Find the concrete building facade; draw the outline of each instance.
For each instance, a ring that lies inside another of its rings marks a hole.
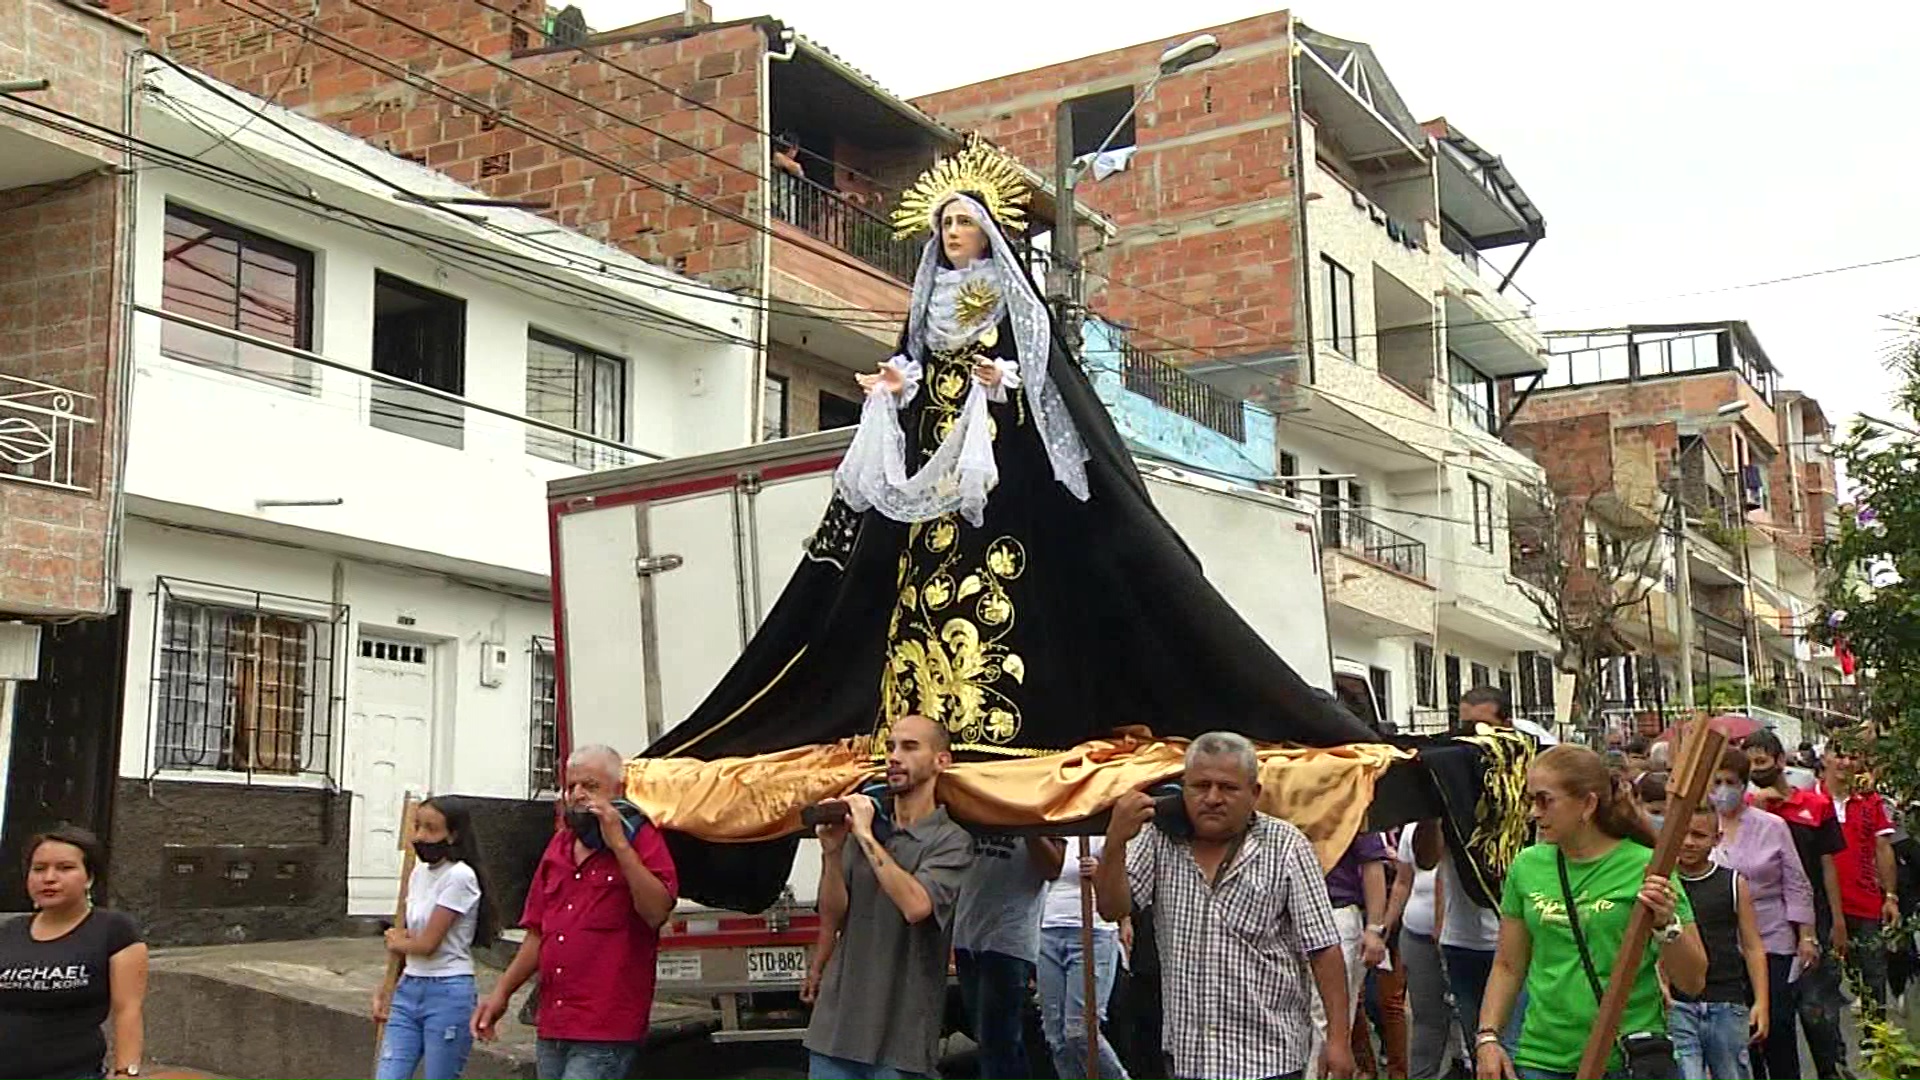
[[[1595,656],[1596,704],[1612,731],[1654,734],[1690,702],[1705,709],[1756,709],[1791,736],[1855,714],[1855,689],[1846,685],[1831,650],[1810,641],[1806,631],[1820,604],[1817,546],[1833,532],[1834,469],[1826,420],[1815,400],[1783,387],[1780,373],[1746,323],[1729,321],[1610,328],[1550,333],[1551,363],[1542,377],[1511,383],[1503,393],[1516,413],[1509,435],[1544,466],[1563,515],[1562,543],[1580,549],[1573,561],[1640,601],[1617,614],[1610,642]],[[1685,528],[1694,635],[1684,635],[1675,538]],[[1607,544],[1645,545],[1646,558],[1606,564],[1600,549]],[[1681,649],[1692,651],[1693,689],[1678,685]],[[1645,566],[1645,581],[1628,581],[1621,566]]]
[[[1059,109],[1071,115],[1072,156],[1093,153],[1130,107],[1136,110],[1076,197],[1115,226],[1111,236],[1082,233],[1082,295],[1091,314],[1128,329],[1128,346],[1233,399],[1256,400],[1278,416],[1273,458],[1256,463],[1273,487],[1320,502],[1325,577],[1337,658],[1366,673],[1390,723],[1402,729],[1443,729],[1458,692],[1476,684],[1505,685],[1530,709],[1551,709],[1553,639],[1543,631],[1535,602],[1510,572],[1507,505],[1542,483],[1541,470],[1502,441],[1493,389],[1499,379],[1544,370],[1543,344],[1511,279],[1521,251],[1544,236],[1544,220],[1503,164],[1443,119],[1417,123],[1368,45],[1329,36],[1279,12],[1199,30],[1219,40],[1218,55],[1160,80],[1147,98],[1161,53],[1193,35],[1174,36],[925,96],[915,103],[951,126],[979,131],[1043,174],[1055,168]],[[1203,394],[1188,396],[1192,409],[1208,408]]]
[[[507,905],[549,832],[559,763],[545,483],[583,471],[735,446],[754,440],[754,309],[731,295],[514,208],[475,204],[475,189],[153,56],[137,69],[140,181],[130,207],[126,511],[111,615],[52,633],[61,658],[54,715],[100,728],[92,805],[10,802],[6,828],[41,829],[63,819],[89,824],[112,841],[108,893],[160,943],[200,943],[336,933],[348,918],[391,912],[400,864],[402,803],[409,794],[459,793],[479,805]]]

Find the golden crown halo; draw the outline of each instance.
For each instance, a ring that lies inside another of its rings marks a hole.
[[[933,213],[955,194],[972,193],[984,200],[985,207],[1002,228],[1017,233],[1025,228],[1025,208],[1032,196],[1021,170],[1012,159],[974,134],[959,153],[936,162],[905,192],[891,218],[896,237],[904,239],[933,230]]]

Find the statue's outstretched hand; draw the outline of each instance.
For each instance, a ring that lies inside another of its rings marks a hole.
[[[856,375],[857,381],[864,391],[871,393],[877,388],[882,388],[895,395],[899,394],[905,385],[905,378],[898,366],[889,363],[880,365],[875,373]]]

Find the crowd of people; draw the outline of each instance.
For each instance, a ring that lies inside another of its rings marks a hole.
[[[1358,836],[1328,871],[1296,827],[1258,811],[1260,767],[1252,743],[1231,732],[1208,733],[1190,743],[1177,799],[1132,791],[1113,807],[1104,837],[1068,838],[968,832],[935,800],[935,783],[952,760],[943,726],[913,715],[890,728],[884,787],[844,798],[845,817],[819,826],[821,931],[801,993],[813,1010],[805,1041],[811,1076],[826,1078],[938,1076],[950,971],[957,978],[982,1077],[1127,1077],[1125,1057],[1101,1030],[1116,983],[1130,963],[1137,916],[1155,941],[1159,1028],[1153,1068],[1181,1077],[1573,1077],[1637,906],[1655,929],[1629,984],[1608,1075],[1718,1079],[1802,1077],[1801,1036],[1818,1078],[1850,1076],[1844,1021],[1903,992],[1915,959],[1899,921],[1913,912],[1920,845],[1901,831],[1859,757],[1840,743],[1794,756],[1762,728],[1716,760],[1705,799],[1689,816],[1671,877],[1649,873],[1657,833],[1671,814],[1664,747],[1632,742],[1611,754],[1565,744],[1542,749],[1528,771],[1524,799],[1534,838],[1512,861],[1493,907],[1477,904],[1436,820]],[[566,768],[566,817],[538,862],[519,921],[526,938],[490,994],[478,996],[472,954],[499,930],[468,806],[456,798],[431,798],[416,810],[406,917],[384,939],[405,973],[372,1002],[383,1028],[378,1077],[459,1077],[476,1039],[492,1039],[514,993],[537,974],[538,1075],[571,1080],[628,1076],[647,1033],[659,932],[678,899],[675,870],[662,835],[621,797],[622,759],[609,747],[574,752]],[[147,950],[132,919],[92,904],[102,846],[85,831],[66,827],[35,838],[26,855],[34,916],[0,924],[0,1044],[22,1051],[0,1062],[0,1076],[139,1076]],[[1510,723],[1506,694],[1481,686],[1460,699],[1462,725]],[[1035,998],[1046,1055],[1028,1055],[1026,1018]],[[1092,932],[1083,937],[1083,882],[1093,893]]]

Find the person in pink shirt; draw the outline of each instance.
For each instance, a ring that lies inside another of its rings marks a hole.
[[[1815,914],[1812,888],[1785,820],[1747,803],[1750,764],[1744,751],[1728,747],[1717,766],[1706,798],[1720,817],[1720,838],[1712,853],[1714,861],[1737,872],[1749,886],[1753,911],[1767,957],[1769,993],[1769,1037],[1759,1052],[1756,1073],[1780,1077],[1799,1076],[1795,1029],[1796,1004],[1791,978],[1796,959],[1804,967],[1818,962],[1820,954],[1815,937]]]

